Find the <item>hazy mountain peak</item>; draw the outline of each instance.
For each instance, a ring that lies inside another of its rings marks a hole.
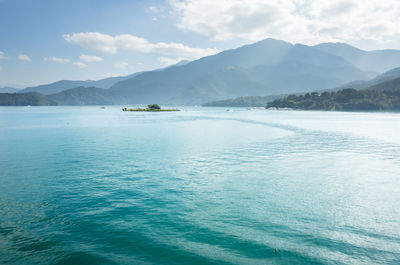
[[[345,43],[324,43],[313,46],[314,48],[343,58],[360,69],[367,71],[371,71],[381,73],[400,66],[400,50],[385,50],[365,51],[357,48]]]
[[[228,50],[190,62],[182,61],[172,66],[161,69],[133,74],[129,76],[108,78],[95,81],[76,81],[62,80],[51,84],[25,89],[25,91],[38,91],[45,94],[53,94],[73,88],[80,87],[57,95],[57,101],[61,102],[62,97],[68,98],[68,104],[93,104],[97,102],[119,102],[140,103],[157,102],[161,104],[201,104],[207,101],[217,100],[228,98],[259,95],[264,96],[269,95],[306,92],[333,88],[357,80],[361,83],[378,74],[373,70],[386,68],[393,64],[399,64],[400,60],[395,61],[400,51],[381,51],[367,52],[343,43],[325,43],[313,46],[298,44],[292,44],[284,41],[268,38],[252,44],[245,45],[235,49]],[[85,89],[95,85],[96,89]]]
[[[166,104],[200,104],[208,101],[243,96],[281,94],[329,88],[357,79],[365,80],[369,78],[368,74],[356,68],[342,57],[305,45],[300,44],[294,45],[287,42],[269,38],[252,44],[229,50],[193,61],[183,66],[167,68],[163,70],[147,72],[141,75],[117,83],[110,90],[115,93],[126,95],[132,103],[145,103],[152,100]]]
[[[171,66],[181,66],[186,64],[190,62],[189,60],[182,60],[177,63]]]
[[[313,46],[314,47],[328,47],[342,49],[349,49],[358,50],[362,51],[362,50],[351,45],[343,42],[329,42],[325,43],[321,43]]]

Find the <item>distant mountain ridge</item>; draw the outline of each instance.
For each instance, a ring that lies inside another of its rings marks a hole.
[[[117,100],[116,100],[111,93],[107,90],[102,88],[92,87],[77,87],[66,90],[60,92],[55,94],[47,95],[48,98],[54,101],[59,105],[111,105],[122,102]]]
[[[93,81],[71,81],[65,80],[41,86],[26,88],[21,92],[37,91],[55,98],[57,93],[57,100],[66,104],[94,104],[98,102],[113,104],[143,104],[155,102],[166,105],[200,105],[210,101],[216,101],[229,98],[244,97],[259,95],[263,96],[309,92],[317,90],[324,90],[349,84],[361,87],[370,86],[373,79],[381,70],[400,63],[396,58],[400,54],[398,50],[364,51],[346,44],[328,43],[311,46],[298,44],[294,45],[287,42],[273,39],[268,39],[234,49],[228,50],[190,62],[184,62],[162,69],[137,73],[123,77],[116,77]],[[387,79],[398,73],[393,69],[393,73],[379,77]],[[375,83],[382,80],[374,80]]]
[[[384,109],[389,109],[394,110],[395,108],[400,109],[400,107],[392,102],[385,104],[385,96],[400,96],[400,68],[396,68],[386,72],[367,82],[351,82],[341,88],[331,89],[326,91],[322,90],[312,92],[313,95],[321,95],[326,93],[330,93],[335,97],[328,99],[330,100],[329,104],[325,106],[327,109],[332,108],[334,103],[332,99],[336,99],[336,95],[343,95],[343,89],[352,89],[357,88],[360,93],[352,93],[357,96],[368,96],[370,102],[374,102],[375,106],[379,105]],[[242,97],[204,103],[203,106],[213,106],[236,107],[257,107],[265,102],[264,107],[268,101],[269,102],[274,100],[280,104],[272,106],[270,107],[292,107],[289,102],[291,97],[303,102],[305,99],[300,97],[305,93],[292,93],[288,99],[288,95],[277,95],[262,97],[263,96]],[[380,99],[375,101],[371,98],[375,95]],[[318,106],[313,106],[317,109],[325,109],[320,105]],[[366,90],[375,92],[374,93],[362,92]],[[302,108],[307,109],[303,104]],[[310,105],[308,109],[312,109]],[[390,101],[388,98],[386,101]],[[363,105],[364,108],[367,105]],[[314,98],[312,97],[308,99]]]
[[[384,91],[400,91],[400,77],[398,77],[390,80],[386,80],[368,87],[363,90],[367,90]]]
[[[342,85],[330,90],[339,90],[345,88],[364,89],[375,85],[383,82],[392,80],[400,77],[400,67],[399,67],[392,69],[381,74],[372,79],[366,81],[364,80],[356,80]]]
[[[358,68],[365,71],[372,71],[376,72],[381,73],[400,66],[400,50],[390,50],[392,49],[381,50],[365,51],[354,47],[345,43],[324,43],[312,46],[312,47],[321,51],[335,55],[344,58],[350,62]]]
[[[36,86],[28,87],[18,91],[22,93],[31,92],[38,92],[42,94],[48,95],[53,94],[73,88],[80,87],[96,87],[106,89],[121,81],[132,78],[144,72],[137,72],[132,74],[124,76],[109,77],[107,78],[96,80],[62,80],[47,84]],[[182,60],[176,64],[169,66],[165,68],[154,70],[152,71],[157,71],[171,67],[180,65],[184,65],[190,62],[186,60]]]
[[[111,77],[94,81],[92,80],[83,81],[63,80],[48,84],[31,87],[28,87],[20,91],[21,93],[32,92],[38,92],[42,94],[48,95],[53,94],[69,89],[79,87],[97,87],[107,89],[116,83],[123,80],[131,78],[141,73],[140,72],[125,76]]]
[[[226,51],[191,62],[183,66],[179,66],[155,72],[147,72],[135,77],[117,83],[109,89],[116,93],[123,94],[129,103],[144,103],[152,101],[164,104],[187,105],[196,105],[215,100],[227,98],[260,95],[284,94],[288,93],[310,91],[337,86],[356,79],[366,80],[374,76],[370,71],[366,72],[360,70],[341,57],[327,53],[306,45],[293,45],[283,41],[268,39],[253,44]]]
[[[0,89],[0,93],[16,93],[20,92],[20,89],[13,88],[13,87],[6,86],[1,88]]]
[[[372,86],[357,91],[351,88],[328,92],[316,92],[308,93],[304,96],[300,94],[287,96],[282,99],[285,95],[258,96],[242,97],[206,103],[205,106],[244,107],[255,107],[265,105],[269,101],[275,100],[271,107],[293,107],[305,109],[324,109],[328,110],[332,109],[341,110],[400,110],[400,77],[382,81]],[[20,93],[0,93],[0,105],[5,106],[23,106],[30,105],[35,106],[46,105],[100,105],[129,104],[124,97],[110,90],[93,87],[77,87],[54,94],[46,96],[36,92]],[[350,96],[346,102],[342,102],[343,97]],[[297,103],[293,105],[290,99],[294,99]],[[324,99],[318,99],[319,95],[324,95]]]

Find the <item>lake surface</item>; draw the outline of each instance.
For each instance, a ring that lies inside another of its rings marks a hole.
[[[222,108],[185,108],[179,113],[146,113],[122,112],[120,107],[0,107],[0,264],[400,264],[400,113],[359,113],[276,111],[237,109],[229,113]]]

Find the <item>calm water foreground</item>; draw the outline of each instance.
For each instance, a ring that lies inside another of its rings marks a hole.
[[[1,107],[0,112],[0,264],[400,264],[400,114],[309,112],[234,109],[232,113],[216,108],[184,108],[180,113],[127,113],[116,107],[33,107]]]

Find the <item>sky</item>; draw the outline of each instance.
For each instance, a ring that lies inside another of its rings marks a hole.
[[[295,43],[312,45],[324,42],[344,42],[365,50],[382,49],[400,49],[400,0],[394,0],[245,0],[64,0],[0,0],[0,86],[11,86],[19,88],[62,80],[95,80],[107,77],[130,74],[135,72],[160,68],[185,60],[193,60],[228,49],[234,48],[268,38],[273,38]]]

